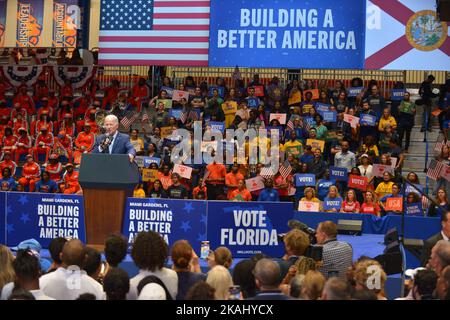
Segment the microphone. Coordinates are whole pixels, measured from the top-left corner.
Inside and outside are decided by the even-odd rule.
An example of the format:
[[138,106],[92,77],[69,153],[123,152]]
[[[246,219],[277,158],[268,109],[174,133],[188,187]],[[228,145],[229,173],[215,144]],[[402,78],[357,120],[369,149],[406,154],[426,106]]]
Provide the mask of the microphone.
[[108,148],[112,142],[113,138],[113,137],[108,134],[107,134],[101,145],[102,145],[102,149],[104,153],[106,150],[107,152]]

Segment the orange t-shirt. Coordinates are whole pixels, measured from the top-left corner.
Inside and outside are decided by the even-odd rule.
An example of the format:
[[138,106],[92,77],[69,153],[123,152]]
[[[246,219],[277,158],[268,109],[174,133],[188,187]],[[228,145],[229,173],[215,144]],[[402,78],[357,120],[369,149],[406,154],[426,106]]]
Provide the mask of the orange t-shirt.
[[[224,165],[222,164],[214,163],[210,163],[212,164],[207,165],[207,170],[209,171],[209,175],[207,179],[207,183],[211,180],[225,179],[226,173],[226,169]],[[219,182],[213,181],[215,182],[211,182],[211,184],[224,184],[224,182]]]
[[240,191],[237,189],[233,191],[232,190],[231,197],[228,197],[229,200],[231,200],[238,196],[239,194],[244,200],[245,201],[252,201],[252,197],[250,193],[247,189],[242,189],[244,190]]
[[171,174],[170,174],[166,176],[161,172],[160,171],[157,175],[158,177],[158,181],[159,179],[161,183],[164,190],[166,190],[172,185]]
[[[240,173],[234,174],[231,172],[225,175],[225,183],[227,186],[230,185],[238,185],[238,181],[240,180],[244,180],[244,176]],[[228,187],[228,191],[227,196],[229,200],[230,198],[231,194],[235,189],[236,191],[237,187]]]

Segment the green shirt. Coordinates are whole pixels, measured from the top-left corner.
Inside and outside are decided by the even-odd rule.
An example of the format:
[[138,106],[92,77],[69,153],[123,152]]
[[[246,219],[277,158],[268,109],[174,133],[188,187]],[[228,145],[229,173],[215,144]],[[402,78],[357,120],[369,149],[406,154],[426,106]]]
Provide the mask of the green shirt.
[[402,101],[399,107],[399,111],[403,113],[412,114],[414,114],[416,107],[414,103],[410,101]]

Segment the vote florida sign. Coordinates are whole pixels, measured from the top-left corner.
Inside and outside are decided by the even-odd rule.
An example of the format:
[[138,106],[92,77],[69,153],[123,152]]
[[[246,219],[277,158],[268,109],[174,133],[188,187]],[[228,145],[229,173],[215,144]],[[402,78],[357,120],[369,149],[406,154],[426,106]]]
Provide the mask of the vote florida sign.
[[282,242],[278,238],[278,234],[286,232],[287,227],[287,223],[293,216],[292,203],[274,202],[255,203],[249,202],[243,202],[233,205],[228,202],[210,201],[208,204],[208,218],[207,235],[212,249],[222,246],[229,248],[232,253],[233,257],[248,257],[259,253],[263,253],[273,257],[281,257],[284,252],[284,247]]
[[83,198],[80,196],[56,194],[28,193],[8,192],[6,195],[6,233],[6,242],[8,246],[15,246],[23,240],[34,238],[44,247],[47,247],[53,238],[61,237],[78,238],[85,243],[85,227]]
[[182,239],[188,240],[196,251],[200,250],[201,241],[206,240],[206,226],[207,222],[206,201],[182,201],[161,199],[141,198],[127,198],[123,228],[122,232],[127,238],[130,244],[139,232],[152,230],[160,234],[170,246],[176,241]]
[[365,1],[344,0],[338,1],[329,0],[313,1],[292,1],[288,0],[268,1],[249,0],[245,1],[235,0],[224,1],[218,0],[211,0],[210,23],[209,66],[220,67],[233,67],[237,65],[245,67],[282,68],[296,68],[300,60],[303,68],[352,68],[361,69],[364,63],[365,19]]

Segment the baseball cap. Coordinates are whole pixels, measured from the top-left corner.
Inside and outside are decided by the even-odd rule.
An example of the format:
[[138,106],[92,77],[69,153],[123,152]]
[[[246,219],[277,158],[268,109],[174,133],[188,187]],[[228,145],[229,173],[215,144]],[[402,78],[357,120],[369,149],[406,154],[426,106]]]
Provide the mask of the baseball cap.
[[47,272],[47,270],[51,267],[51,263],[50,261],[46,259],[41,257],[40,254],[39,254],[42,248],[41,244],[35,239],[28,239],[19,243],[16,247],[12,247],[11,250],[13,251],[24,250],[28,249],[34,251],[39,259],[40,264],[42,272]]
[[138,297],[138,300],[166,300],[166,295],[165,291],[162,286],[156,283],[150,283],[146,285],[145,285],[143,289],[141,291]]
[[406,276],[412,278],[413,280],[415,276],[419,271],[423,270],[425,270],[427,269],[423,267],[419,267],[415,269],[407,269],[405,272],[405,274]]

